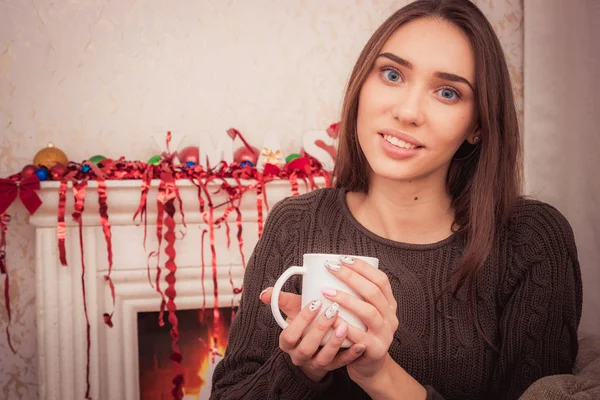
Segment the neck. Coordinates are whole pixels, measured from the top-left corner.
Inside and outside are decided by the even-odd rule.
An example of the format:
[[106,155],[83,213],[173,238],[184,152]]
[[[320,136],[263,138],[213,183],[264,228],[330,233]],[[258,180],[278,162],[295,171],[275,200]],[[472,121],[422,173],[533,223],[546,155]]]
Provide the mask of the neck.
[[435,243],[446,238],[452,234],[452,225],[454,218],[454,213],[451,207],[451,196],[447,193],[444,180],[436,184],[422,181],[405,181],[401,182],[387,180],[380,177],[372,177],[370,190],[368,194],[349,193],[348,204],[353,215],[363,226],[378,235],[395,241],[408,243],[421,244]]

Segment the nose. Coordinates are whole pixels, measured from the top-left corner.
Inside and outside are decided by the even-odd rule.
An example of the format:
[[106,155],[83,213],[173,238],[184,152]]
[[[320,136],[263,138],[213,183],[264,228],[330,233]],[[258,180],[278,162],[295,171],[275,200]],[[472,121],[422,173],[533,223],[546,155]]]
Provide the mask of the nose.
[[404,125],[410,125],[419,126],[423,124],[425,120],[424,105],[425,97],[418,86],[413,86],[411,87],[407,87],[399,93],[391,110],[392,116]]

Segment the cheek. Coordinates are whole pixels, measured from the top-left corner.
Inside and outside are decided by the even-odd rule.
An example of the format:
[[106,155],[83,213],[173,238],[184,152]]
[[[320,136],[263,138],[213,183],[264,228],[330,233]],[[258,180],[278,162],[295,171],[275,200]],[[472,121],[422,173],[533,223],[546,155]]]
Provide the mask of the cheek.
[[429,123],[432,129],[437,132],[439,138],[450,146],[458,148],[468,137],[471,133],[473,129],[473,114],[471,107],[457,108],[452,108],[444,107],[430,114]]

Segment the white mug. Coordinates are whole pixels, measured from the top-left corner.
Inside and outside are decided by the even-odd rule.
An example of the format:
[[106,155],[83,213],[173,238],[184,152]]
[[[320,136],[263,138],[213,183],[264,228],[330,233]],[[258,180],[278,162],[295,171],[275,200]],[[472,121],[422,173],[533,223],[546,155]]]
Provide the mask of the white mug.
[[[303,266],[293,266],[288,268],[278,279],[273,288],[271,303],[271,309],[276,322],[284,329],[289,325],[284,319],[278,305],[279,301],[279,297],[283,284],[293,275],[299,274],[303,275],[302,294],[301,304],[302,308],[314,300],[321,300],[322,302],[320,313],[324,312],[333,302],[322,295],[321,288],[327,287],[342,291],[362,299],[364,299],[360,296],[332,274],[325,265],[327,261],[332,264],[340,264],[340,258],[348,255],[326,254],[304,254],[303,259]],[[339,312],[339,316],[352,325],[366,332],[366,326],[362,320],[342,307]],[[378,258],[358,256],[348,256],[362,260],[372,267],[378,268],[379,261]],[[320,345],[324,346],[334,329],[330,329]],[[352,342],[346,338],[341,347],[346,348],[351,347]]]

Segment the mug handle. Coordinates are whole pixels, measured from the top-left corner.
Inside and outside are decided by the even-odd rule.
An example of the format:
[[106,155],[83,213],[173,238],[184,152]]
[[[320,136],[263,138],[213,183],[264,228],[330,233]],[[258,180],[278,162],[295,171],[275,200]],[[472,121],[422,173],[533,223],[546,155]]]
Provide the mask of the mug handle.
[[299,266],[292,266],[287,269],[278,279],[274,285],[271,300],[271,310],[274,317],[276,321],[283,330],[289,325],[284,319],[282,315],[278,305],[279,301],[279,297],[283,284],[293,275],[299,274],[302,275],[306,272],[306,268]]

